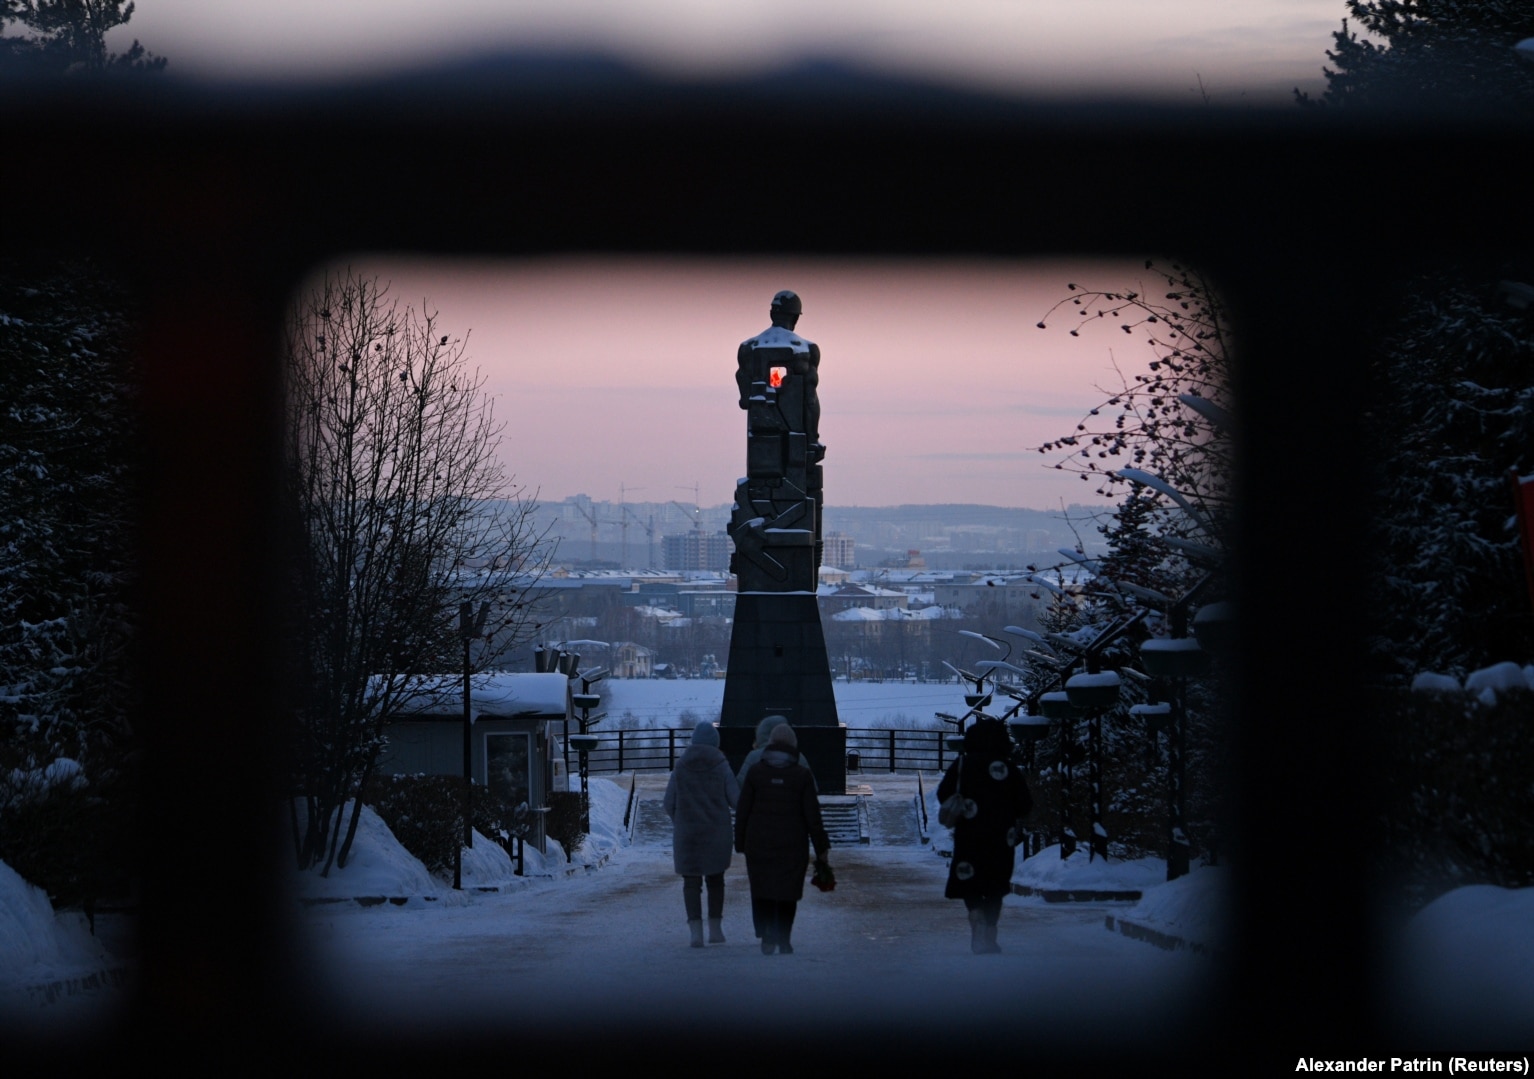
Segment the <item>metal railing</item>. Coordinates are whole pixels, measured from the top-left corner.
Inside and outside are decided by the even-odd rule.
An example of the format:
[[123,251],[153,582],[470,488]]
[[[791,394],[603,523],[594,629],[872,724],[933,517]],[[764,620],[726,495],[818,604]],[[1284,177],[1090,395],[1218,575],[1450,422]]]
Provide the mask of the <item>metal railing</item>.
[[[955,755],[944,744],[951,731],[919,728],[850,728],[846,729],[848,757],[856,756],[856,770],[862,772],[878,771],[891,773],[945,771]],[[588,775],[646,771],[671,771],[689,744],[693,727],[675,728],[604,729],[594,732],[602,739],[588,756]],[[565,747],[566,764],[573,773],[579,758],[566,741]]]

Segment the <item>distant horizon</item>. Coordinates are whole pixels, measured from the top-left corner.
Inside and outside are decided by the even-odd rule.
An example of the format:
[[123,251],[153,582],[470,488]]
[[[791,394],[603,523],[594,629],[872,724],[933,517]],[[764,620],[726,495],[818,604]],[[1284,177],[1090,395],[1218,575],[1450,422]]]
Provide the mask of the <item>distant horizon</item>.
[[746,463],[746,429],[734,377],[736,348],[767,326],[769,301],[780,288],[798,291],[805,309],[796,331],[821,348],[819,388],[826,506],[977,505],[1024,508],[1082,501],[1089,484],[1053,466],[1065,453],[1039,454],[1036,448],[1068,433],[1152,359],[1146,343],[1101,320],[1070,336],[1076,310],[1049,311],[1072,296],[1069,287],[1147,291],[1159,285],[1140,259],[1061,260],[555,256],[506,260],[449,260],[357,253],[330,265],[388,282],[391,299],[438,313],[442,332],[465,339],[468,364],[479,369],[505,431],[499,454],[509,474],[539,500],[560,501],[581,495],[599,502],[730,502]]
[[[1073,508],[1092,509],[1107,509],[1116,508],[1117,503],[1109,502],[1090,503],[1084,502],[1067,503],[1065,507],[1052,507],[1022,506],[980,502],[909,502],[881,504],[828,503],[825,509],[864,510],[919,509],[936,508],[973,508],[1042,513],[1055,513],[1067,511]],[[617,500],[593,497],[583,492],[557,499],[538,496],[537,504],[557,504],[583,498],[595,504],[620,504]],[[667,504],[673,500],[635,499],[621,504],[632,506]],[[699,509],[729,509],[733,503],[729,499],[714,503],[700,503]]]
[[1153,101],[1258,108],[1292,108],[1294,90],[1315,94],[1325,88],[1326,51],[1348,12],[1344,0],[1180,0],[1152,5],[1136,0],[1035,0],[1027,5],[965,0],[939,6],[907,0],[862,0],[830,6],[805,0],[754,0],[710,7],[674,0],[627,6],[587,0],[531,0],[515,5],[488,0],[443,0],[428,6],[397,0],[268,1],[260,5],[211,4],[204,0],[143,0],[129,23],[109,33],[108,46],[122,51],[135,39],[167,60],[170,78],[207,82],[250,80],[294,84],[341,84],[392,73],[448,68],[512,50],[562,59],[588,57],[624,63],[657,78],[692,81],[758,75],[808,62],[838,62],[847,68],[929,85],[1013,96],[1130,97]]

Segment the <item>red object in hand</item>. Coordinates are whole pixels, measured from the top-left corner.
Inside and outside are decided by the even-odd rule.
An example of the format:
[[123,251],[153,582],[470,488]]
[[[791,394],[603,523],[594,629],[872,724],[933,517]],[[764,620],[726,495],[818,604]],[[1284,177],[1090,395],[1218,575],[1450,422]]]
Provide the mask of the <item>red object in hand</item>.
[[833,871],[828,862],[821,860],[817,860],[814,864],[811,882],[815,887],[824,892],[828,892],[834,890],[836,883]]

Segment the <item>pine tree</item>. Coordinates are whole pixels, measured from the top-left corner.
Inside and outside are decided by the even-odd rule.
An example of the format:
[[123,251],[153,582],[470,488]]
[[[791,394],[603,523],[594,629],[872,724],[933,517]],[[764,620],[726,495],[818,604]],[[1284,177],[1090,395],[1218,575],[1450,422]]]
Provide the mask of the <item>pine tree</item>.
[[[166,67],[167,59],[149,54],[136,38],[126,53],[109,52],[105,39],[108,32],[129,22],[136,6],[128,0],[0,0],[0,68],[21,69],[29,73],[60,73],[120,71],[126,70],[157,71]],[[4,30],[17,23],[29,33],[21,37],[2,36]]]
[[1372,362],[1377,407],[1365,418],[1377,469],[1371,518],[1375,523],[1373,592],[1377,617],[1373,645],[1378,677],[1387,685],[1402,685],[1422,669],[1462,676],[1481,665],[1534,655],[1534,618],[1529,611],[1506,476],[1509,469],[1534,473],[1534,327],[1528,313],[1508,304],[1494,284],[1475,285],[1466,274],[1447,272],[1417,279]]
[[135,450],[127,297],[92,266],[0,265],[0,731],[0,859],[65,903],[122,888],[129,871],[123,827],[131,816],[135,738],[131,720],[134,688],[128,654],[133,627],[126,596],[133,576]]
[[[1327,55],[1334,67],[1323,70],[1328,86],[1319,102],[1332,107],[1392,107],[1418,112],[1504,113],[1528,117],[1534,114],[1534,66],[1516,56],[1514,45],[1534,35],[1534,3],[1529,0],[1347,0],[1349,14],[1366,36],[1354,32],[1345,18]],[[1296,99],[1302,104],[1318,104],[1296,89]]]

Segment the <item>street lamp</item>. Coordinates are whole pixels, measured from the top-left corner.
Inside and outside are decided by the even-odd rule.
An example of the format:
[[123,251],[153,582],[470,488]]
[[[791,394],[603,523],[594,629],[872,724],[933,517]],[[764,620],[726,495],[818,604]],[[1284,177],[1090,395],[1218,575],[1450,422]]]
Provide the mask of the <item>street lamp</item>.
[[1217,648],[1227,647],[1234,634],[1230,604],[1221,602],[1206,605],[1193,620],[1195,636],[1189,637],[1188,608],[1212,577],[1212,570],[1192,586],[1180,599],[1170,605],[1171,637],[1149,639],[1140,645],[1140,659],[1148,675],[1169,680],[1172,687],[1169,714],[1144,712],[1153,733],[1162,720],[1169,720],[1168,815],[1167,880],[1173,880],[1190,872],[1191,842],[1186,829],[1186,681],[1205,674],[1210,670],[1210,651],[1205,651],[1205,642]]
[[[1048,733],[1050,720],[1042,715],[1021,714],[1012,716],[1006,723],[1015,744],[1019,746],[1022,752],[1024,774],[1032,780],[1035,764],[1035,754],[1037,745]],[[1027,837],[1023,837],[1024,857],[1037,852],[1028,850],[1028,838],[1035,834],[1034,829],[1029,828]]]
[[471,643],[482,636],[489,611],[489,602],[482,602],[476,615],[470,600],[464,600],[460,605],[460,634],[463,646],[463,706],[462,739],[463,783],[461,806],[463,829],[462,843],[455,858],[454,889],[461,889],[461,850],[465,847],[472,849],[471,799],[472,769]]
[[589,733],[589,728],[600,722],[605,717],[605,713],[592,716],[590,710],[600,704],[600,696],[590,691],[593,685],[607,675],[605,668],[576,676],[573,664],[569,673],[581,680],[581,691],[571,693],[571,705],[579,711],[580,734],[568,736],[568,742],[578,751],[581,788],[581,810],[583,831],[590,832],[589,796],[589,755],[599,742],[599,736]]
[[1091,825],[1089,844],[1089,861],[1099,856],[1107,860],[1107,831],[1104,823],[1102,769],[1102,719],[1104,712],[1118,703],[1122,681],[1116,671],[1098,671],[1096,654],[1088,655],[1088,671],[1074,675],[1067,680],[1065,692],[1071,704],[1087,714],[1088,720],[1088,755]]
[[569,740],[578,753],[581,788],[581,818],[583,831],[589,833],[590,827],[588,774],[589,776],[589,755],[600,741],[598,735],[582,733],[570,736]]

